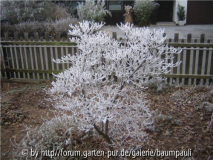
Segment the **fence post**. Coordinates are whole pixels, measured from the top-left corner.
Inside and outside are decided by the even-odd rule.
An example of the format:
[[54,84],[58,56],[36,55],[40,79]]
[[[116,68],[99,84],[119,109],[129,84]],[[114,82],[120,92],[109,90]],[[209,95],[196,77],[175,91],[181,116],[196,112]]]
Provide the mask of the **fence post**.
[[45,32],[45,40],[48,41],[49,41],[49,32]]
[[34,37],[35,41],[38,41],[39,39],[38,32],[34,32]]
[[14,35],[14,40],[17,41],[18,41],[18,32],[15,32]]
[[191,43],[192,38],[192,34],[190,33],[188,34],[187,35],[187,43]]
[[5,41],[8,41],[9,40],[8,33],[9,32],[5,32],[4,35]]
[[67,40],[70,41],[71,35],[69,33],[67,36]]
[[[7,51],[5,47],[2,47],[3,51],[4,60],[5,66],[5,68],[7,79],[10,79],[9,65],[7,53]],[[5,32],[4,35],[5,41],[9,41],[8,32]]]
[[12,78],[10,77],[9,66],[9,61],[6,48],[4,47],[2,47],[3,51],[3,54],[5,66],[5,70],[7,78],[8,79]]
[[[163,33],[163,37],[166,37],[166,33]],[[164,42],[168,43],[167,42],[167,40],[166,38]]]
[[56,32],[56,41],[60,41],[60,32]]
[[24,38],[27,42],[28,40],[28,32],[24,32]]
[[205,34],[201,34],[200,37],[200,43],[204,43],[205,38]]
[[208,38],[207,43],[211,43],[211,40],[209,39]]
[[117,33],[116,32],[112,32],[112,36],[116,41],[117,39]]
[[63,43],[66,39],[66,37],[62,37],[62,38]]
[[174,36],[174,42],[178,42],[179,40],[179,33],[175,33]]

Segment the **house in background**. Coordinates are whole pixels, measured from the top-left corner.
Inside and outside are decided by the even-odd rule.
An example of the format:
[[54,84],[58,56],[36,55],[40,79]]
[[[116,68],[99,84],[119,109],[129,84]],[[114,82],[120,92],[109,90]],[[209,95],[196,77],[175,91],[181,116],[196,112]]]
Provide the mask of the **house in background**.
[[171,1],[155,1],[160,4],[160,6],[157,10],[157,22],[175,22],[177,25],[178,21],[177,10],[179,4],[185,7],[186,15],[185,23],[188,24],[213,24],[213,1],[202,1],[184,0],[175,0]]
[[[165,0],[167,1],[159,0],[155,0],[160,6],[159,8],[154,11],[151,17],[151,22],[152,24],[156,24],[158,22],[174,22],[174,25],[178,23],[177,11],[178,5],[179,4],[185,7],[186,15],[185,24],[213,24],[213,1],[209,1],[183,0]],[[125,12],[124,7],[125,5],[129,5],[133,6],[134,4],[134,0],[106,0],[106,8],[111,11],[112,15],[112,17],[107,17],[106,19],[106,23],[111,25],[115,25],[117,23],[123,22],[124,18],[123,16]]]

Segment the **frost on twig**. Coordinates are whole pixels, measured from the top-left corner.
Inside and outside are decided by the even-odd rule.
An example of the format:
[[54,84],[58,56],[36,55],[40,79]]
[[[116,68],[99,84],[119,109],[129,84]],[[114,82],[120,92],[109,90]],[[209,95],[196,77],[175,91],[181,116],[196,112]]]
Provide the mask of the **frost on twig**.
[[213,125],[213,113],[212,111],[211,119],[207,127],[207,131],[206,129],[207,133]]
[[[31,128],[27,127],[27,132],[24,138],[18,143],[14,142],[15,141],[12,142],[14,146],[16,149],[13,153],[14,159],[18,158],[23,159],[32,159],[32,156],[36,156],[35,159],[42,159],[44,155],[41,154],[40,151],[45,150],[55,151],[63,149],[66,150],[73,150],[75,149],[76,141],[72,138],[73,130],[75,130],[75,126],[73,123],[71,116],[68,116],[64,114],[65,115],[58,115],[54,118],[50,120],[45,122],[40,126],[35,128]],[[23,150],[28,151],[33,150],[38,153],[34,155],[27,155],[23,154]],[[46,155],[50,158],[52,158],[51,155]],[[57,155],[61,158],[63,158],[62,155]]]
[[[173,55],[181,51],[164,44],[163,30],[152,31],[147,28],[135,28],[128,23],[126,25],[120,24],[119,28],[126,32],[127,41],[124,45],[112,38],[112,36],[102,31],[94,32],[100,29],[104,25],[92,22],[84,21],[77,25],[70,25],[71,29],[68,33],[77,37],[70,39],[78,44],[78,52],[74,55],[70,55],[54,60],[57,63],[70,63],[71,67],[56,76],[56,81],[52,83],[52,87],[49,92],[54,95],[54,98],[57,103],[54,107],[64,110],[68,110],[72,112],[74,121],[78,124],[78,128],[85,131],[89,131],[94,129],[100,133],[109,142],[111,146],[118,147],[128,147],[136,143],[141,143],[147,135],[144,131],[145,126],[153,125],[152,114],[144,101],[142,92],[137,90],[135,86],[143,88],[144,84],[155,81],[162,81],[161,73],[168,73],[171,67],[176,67],[180,62],[173,63]],[[118,83],[113,80],[112,75],[118,78]],[[105,132],[103,132],[102,125],[105,124]]]
[[82,21],[84,22],[79,22],[79,25],[74,25],[70,24],[69,27],[72,29],[68,31],[69,34],[75,36],[88,35],[92,34],[96,31],[100,30],[103,26],[104,24],[103,22],[99,23],[95,23],[88,21]]
[[198,105],[197,109],[204,108],[206,108],[204,109],[208,112],[213,112],[213,104],[205,101],[206,102],[203,102],[199,107]]

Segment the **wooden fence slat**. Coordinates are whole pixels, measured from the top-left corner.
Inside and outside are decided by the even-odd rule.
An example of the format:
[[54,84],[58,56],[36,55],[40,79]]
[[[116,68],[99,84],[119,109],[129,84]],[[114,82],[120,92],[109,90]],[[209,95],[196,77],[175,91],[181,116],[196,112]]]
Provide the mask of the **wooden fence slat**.
[[28,32],[24,32],[24,37],[25,41],[28,41],[29,40],[28,36]]
[[[15,57],[16,61],[16,66],[18,70],[20,68],[19,65],[18,59],[17,48],[14,48]],[[22,78],[20,76],[20,72],[18,72],[18,74],[17,78]]]
[[[207,70],[207,75],[211,75],[210,74],[211,65],[213,64],[213,62],[211,62],[212,60],[212,56],[213,52],[211,47],[208,54]],[[209,79],[206,80],[206,85],[209,85]]]
[[[40,53],[40,57],[41,65],[41,69],[44,70],[44,65],[43,56],[43,52],[41,46],[39,49]],[[42,75],[43,79],[45,79],[45,74],[43,72]]]
[[9,66],[8,59],[8,54],[6,54],[7,52],[7,48],[2,48],[2,52],[3,56],[2,55],[4,64],[4,69],[7,69],[3,71],[5,71],[6,78],[9,79],[10,79],[10,74],[7,70]]
[[[10,48],[10,59],[12,63],[12,67],[15,68],[14,59],[12,48]],[[16,73],[13,74],[16,79]]]
[[6,32],[5,31],[4,36],[5,41],[9,41],[9,39],[8,32]]
[[[24,69],[24,65],[23,54],[21,46],[19,49],[20,53],[21,60],[22,68],[23,69]],[[23,78],[26,78],[25,73],[23,73]]]
[[60,32],[57,32],[56,35],[56,41],[60,41]]
[[[183,52],[183,56],[182,69],[182,74],[185,74],[186,68],[186,51],[184,48]],[[182,82],[181,82],[183,86],[185,83],[185,78],[182,78]]]
[[[199,53],[199,49],[197,49],[196,52],[195,63],[195,67],[194,74],[197,75],[198,75],[198,67]],[[194,85],[196,85],[197,81],[197,79],[194,79]]]
[[38,41],[39,39],[38,32],[34,32],[34,37],[35,41]]
[[55,71],[57,70],[47,70],[49,71],[45,70],[39,70],[25,69],[11,69],[11,72],[16,72],[29,73],[29,72],[32,73],[36,73],[41,74],[39,73],[50,74],[55,73],[56,74],[61,72],[64,70]]
[[45,32],[45,40],[48,41],[49,41],[49,32]]
[[[34,71],[34,66],[33,57],[32,50],[32,46],[29,47],[30,61],[31,67]],[[35,79],[35,73],[33,73],[33,79]]]
[[187,35],[187,43],[191,43],[192,41],[192,34],[190,33],[188,34]]
[[74,55],[75,53],[75,51],[73,47],[72,50],[71,55]]
[[[26,66],[26,69],[29,69],[28,60],[27,56],[26,47],[24,47],[24,53]],[[30,76],[28,72],[27,74],[27,78],[30,79]]]
[[179,40],[179,33],[175,33],[174,36],[174,42],[178,42]]
[[[61,57],[64,57],[64,51],[62,46],[61,49]],[[62,63],[62,64],[62,68],[64,71],[65,67],[64,63]]]
[[[193,66],[193,58],[194,60],[193,55],[194,55],[193,52],[194,52],[193,48],[191,48],[190,53],[190,59],[189,70],[189,74],[192,74]],[[189,78],[188,84],[191,85],[192,81],[192,80],[193,79]]]
[[[177,61],[179,61],[180,63],[181,59],[181,54],[182,53],[178,54]],[[177,66],[177,74],[180,74],[180,66],[181,65]],[[179,84],[180,82],[180,78],[177,78],[176,80],[176,84]],[[180,47],[177,49],[182,49]]]
[[[37,54],[37,50],[35,46],[34,45],[34,50],[35,64],[36,70],[38,70],[38,63]],[[40,79],[39,74],[38,72],[37,75],[37,79]]]
[[[44,55],[46,66],[46,70],[49,70],[49,67],[47,53],[47,47],[45,47],[44,50]],[[47,79],[49,79],[49,74],[47,74]]]
[[[170,70],[170,74],[173,74],[173,67],[171,67]],[[173,78],[170,78],[170,84],[174,83],[173,82]],[[171,56],[173,57],[174,55],[172,52]]]
[[18,41],[18,32],[15,32],[14,35],[14,40],[17,41]]
[[51,70],[54,70],[54,66],[53,57],[53,49],[54,48],[50,47],[50,51],[51,63]]
[[204,43],[205,39],[205,34],[201,34],[200,37],[200,43]]
[[112,35],[113,39],[117,40],[117,32],[112,32]]
[[[201,74],[202,75],[204,75],[205,71],[205,66],[206,62],[205,64],[206,60],[206,49],[204,49],[203,54],[202,61]],[[204,79],[201,79],[200,83],[202,84],[200,85],[204,85]]]
[[191,74],[193,75],[187,74],[178,74],[180,75],[176,74],[162,74],[163,77],[171,78],[169,77],[176,78],[189,78],[204,79],[212,79],[213,77],[213,75],[208,75],[210,76],[206,75],[197,75]]
[[[68,54],[68,47],[66,47],[66,54],[65,52],[66,56],[68,56],[69,52]],[[67,62],[67,67],[66,65],[67,69],[69,68],[69,64]]]
[[[6,68],[4,60],[5,60],[5,58],[3,52],[3,48],[1,44],[0,46],[0,55],[2,59],[1,60],[1,65],[2,69],[5,69]],[[2,79],[3,78],[8,78],[6,76],[6,72],[4,71],[2,71],[0,75]],[[2,73],[3,73],[3,74],[2,75]]]
[[[58,50],[56,46],[55,49],[55,59],[58,59]],[[58,63],[54,63],[56,64],[56,70],[59,70],[59,64]]]
[[69,34],[67,36],[67,41],[71,41],[70,40],[72,36]]

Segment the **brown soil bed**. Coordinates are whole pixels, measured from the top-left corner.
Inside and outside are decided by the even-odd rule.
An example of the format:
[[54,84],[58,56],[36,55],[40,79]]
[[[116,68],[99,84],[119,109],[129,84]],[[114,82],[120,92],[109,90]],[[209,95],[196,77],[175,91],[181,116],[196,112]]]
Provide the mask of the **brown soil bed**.
[[[156,124],[156,132],[150,132],[149,141],[147,141],[147,145],[145,148],[152,150],[158,149],[163,151],[174,150],[179,151],[184,150],[186,151],[190,149],[192,154],[192,159],[201,160],[213,159],[213,127],[207,131],[207,127],[211,120],[212,110],[210,113],[205,107],[205,103],[212,104],[213,102],[213,96],[212,91],[213,87],[177,87],[175,88],[169,88],[165,89],[161,92],[156,92],[156,89],[148,89],[148,94],[147,99],[149,102],[150,107],[154,110],[158,110],[158,113],[162,113],[164,116],[157,119]],[[171,157],[167,158],[165,157],[162,159],[172,159]],[[184,156],[180,158],[185,159]],[[203,105],[203,107],[199,107]]]
[[[196,159],[200,160],[207,159],[213,159],[213,126],[207,132],[207,127],[210,122],[212,113],[205,108],[205,103],[213,104],[213,94],[211,93],[213,87],[171,87],[163,89],[161,92],[156,92],[156,88],[149,87],[146,92],[147,94],[146,99],[151,110],[157,110],[158,114],[162,114],[156,120],[156,126],[154,130],[146,129],[149,134],[149,138],[142,150],[155,150],[157,149],[162,151],[177,150],[179,151],[191,149],[192,155],[191,159]],[[15,137],[18,143],[24,136],[26,132],[25,125],[35,127],[41,125],[44,121],[44,119],[49,119],[54,117],[54,109],[49,101],[45,100],[48,98],[44,89],[49,87],[50,83],[48,82],[36,84],[24,83],[10,83],[4,82],[1,87],[2,91],[1,98],[1,160],[12,159],[13,146],[11,142]],[[155,157],[154,159],[172,159],[175,157]],[[197,106],[203,106],[204,106],[200,108]],[[149,156],[147,159],[151,159]],[[185,159],[182,156],[181,159]]]
[[23,138],[26,133],[26,126],[30,126],[35,127],[42,124],[45,119],[50,119],[54,114],[54,110],[50,103],[45,100],[46,96],[45,92],[45,88],[50,84],[48,83],[35,84],[23,83],[9,83],[5,82],[7,83],[2,83],[1,90],[2,94],[1,101],[1,159],[12,159],[12,154],[13,146],[11,142],[15,139],[18,142]]

